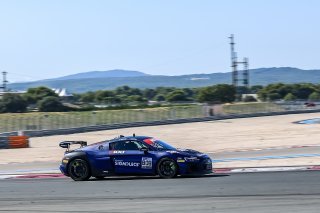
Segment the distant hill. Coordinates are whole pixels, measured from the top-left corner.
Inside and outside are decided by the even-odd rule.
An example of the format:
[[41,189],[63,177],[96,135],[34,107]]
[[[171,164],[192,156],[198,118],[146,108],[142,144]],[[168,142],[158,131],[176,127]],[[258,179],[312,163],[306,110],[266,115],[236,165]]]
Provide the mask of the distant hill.
[[121,77],[134,77],[145,76],[149,75],[142,72],[116,69],[115,70],[103,71],[92,71],[74,74],[52,79],[47,79],[47,81],[57,80],[61,80],[80,79],[99,78]]
[[[113,89],[119,86],[127,85],[131,87],[142,88],[153,88],[162,86],[165,87],[200,87],[217,84],[226,83],[231,83],[231,72],[226,73],[198,74],[175,76],[148,75],[143,73],[139,76],[121,77],[117,76],[113,77],[96,77],[84,78],[83,73],[70,76],[83,76],[76,78],[67,76],[57,79],[53,79],[31,82],[9,84],[9,88],[17,90],[26,90],[27,88],[41,86],[47,86],[53,88],[67,88],[68,92],[79,93],[90,91],[108,89]],[[266,85],[272,83],[276,83],[280,82],[285,83],[320,83],[320,70],[304,70],[288,67],[281,67],[279,68],[262,68],[250,70],[250,85]],[[126,73],[123,69],[119,73]]]

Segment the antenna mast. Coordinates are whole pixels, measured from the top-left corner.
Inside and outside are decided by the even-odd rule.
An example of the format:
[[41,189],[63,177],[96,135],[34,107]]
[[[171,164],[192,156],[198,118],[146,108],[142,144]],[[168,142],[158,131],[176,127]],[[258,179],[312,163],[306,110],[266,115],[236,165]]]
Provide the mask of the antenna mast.
[[234,40],[234,36],[232,33],[230,37],[231,56],[231,60],[232,74],[232,83],[235,88],[236,88],[238,83],[238,79],[237,62],[237,53],[235,51],[234,45],[235,46]]
[[3,77],[2,86],[0,86],[0,88],[4,91],[2,92],[7,92],[7,84],[8,82],[6,77],[7,73],[8,72],[4,71],[2,73]]
[[246,56],[243,60],[244,67],[243,74],[243,85],[247,88],[249,88],[249,60]]
[[[229,38],[230,40],[231,54],[231,58],[232,76],[232,83],[234,87],[235,87],[237,91],[237,95],[239,95],[238,86],[239,88],[239,81],[242,81],[242,85],[247,88],[249,88],[249,60],[248,58],[244,58],[242,62],[238,62],[237,59],[237,54],[235,51],[235,47],[234,36],[232,33]],[[240,78],[239,77],[238,64],[243,64],[242,79]]]

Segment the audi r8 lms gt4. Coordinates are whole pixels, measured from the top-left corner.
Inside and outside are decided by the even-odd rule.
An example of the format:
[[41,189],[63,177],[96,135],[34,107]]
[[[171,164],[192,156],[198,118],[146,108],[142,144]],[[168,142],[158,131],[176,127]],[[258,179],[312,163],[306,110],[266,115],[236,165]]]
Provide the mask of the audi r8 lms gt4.
[[[60,147],[67,149],[60,165],[60,169],[63,174],[70,177],[76,181],[81,181],[88,180],[91,176],[99,179],[107,176],[118,175],[158,175],[163,178],[172,178],[178,175],[186,175],[190,174],[197,175],[202,175],[212,173],[212,162],[209,156],[194,150],[188,149],[178,149],[162,141],[152,137],[142,136],[121,136],[113,139],[100,142],[89,145],[84,141],[64,141],[60,143]],[[70,150],[70,146],[74,144],[78,144],[82,147],[74,150]]]

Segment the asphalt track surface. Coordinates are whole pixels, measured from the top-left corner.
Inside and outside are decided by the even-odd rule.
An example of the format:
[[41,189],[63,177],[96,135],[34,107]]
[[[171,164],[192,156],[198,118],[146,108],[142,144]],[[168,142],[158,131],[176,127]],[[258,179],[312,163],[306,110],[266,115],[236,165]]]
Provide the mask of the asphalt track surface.
[[162,179],[155,177],[115,177],[102,180],[94,180],[83,182],[75,182],[68,178],[52,179],[12,179],[0,180],[0,212],[43,212],[47,213],[74,212],[92,212],[96,213],[105,212],[238,212],[290,212],[294,211],[307,212],[319,212],[320,206],[320,185],[319,181],[320,171],[301,171],[297,172],[282,172],[227,174],[215,174],[204,177],[181,178],[171,179]]
[[222,152],[210,154],[210,157],[218,162],[221,161],[241,161],[269,159],[291,158],[296,157],[303,157],[320,156],[320,147],[318,146],[312,146],[314,147],[309,147],[287,148],[268,149],[260,150],[250,150],[235,152]]
[[307,147],[287,148],[275,148],[271,149],[255,150],[249,150],[234,152],[224,152],[214,153],[210,156],[216,159],[235,158],[240,158],[259,157],[271,155],[280,156],[284,155],[305,154],[312,154],[316,153],[320,154],[320,146],[310,146],[312,147]]

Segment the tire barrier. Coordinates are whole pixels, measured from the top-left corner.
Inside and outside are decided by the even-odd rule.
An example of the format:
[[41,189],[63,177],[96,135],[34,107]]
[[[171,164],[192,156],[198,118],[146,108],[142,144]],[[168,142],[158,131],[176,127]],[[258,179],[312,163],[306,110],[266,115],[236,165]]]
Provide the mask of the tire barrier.
[[0,149],[7,149],[8,147],[8,137],[2,136],[0,138]]
[[29,146],[29,137],[27,136],[0,136],[0,149],[6,149],[23,148],[28,148]]

